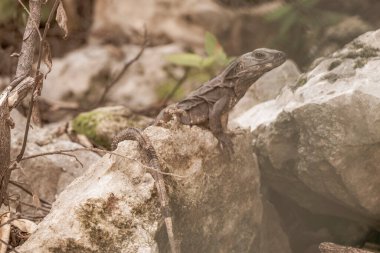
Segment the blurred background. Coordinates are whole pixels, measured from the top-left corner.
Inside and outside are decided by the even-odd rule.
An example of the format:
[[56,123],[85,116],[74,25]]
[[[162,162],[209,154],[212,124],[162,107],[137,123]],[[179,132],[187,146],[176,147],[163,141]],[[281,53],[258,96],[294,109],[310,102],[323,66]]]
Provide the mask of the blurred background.
[[[53,67],[44,83],[43,93],[39,103],[42,123],[70,120],[82,112],[106,105],[122,105],[140,114],[153,117],[167,104],[182,98],[192,90],[215,75],[235,57],[261,47],[273,48],[284,51],[290,59],[268,83],[273,84],[263,96],[253,94],[256,104],[276,97],[283,86],[302,85],[307,81],[299,74],[308,70],[319,57],[327,56],[340,49],[347,43],[363,33],[380,28],[380,0],[374,0],[168,0],[62,0],[68,17],[69,35],[65,40],[62,32],[54,22],[47,36],[52,49]],[[363,235],[379,249],[380,236],[379,232],[346,220],[310,212],[277,193],[269,191],[267,195],[282,211],[280,215],[294,252],[303,253],[311,245],[334,238],[337,242],[350,244],[363,241]],[[17,58],[11,54],[19,52],[27,15],[20,2],[28,7],[28,0],[0,0],[0,90],[7,85],[15,73]],[[144,52],[110,89],[103,102],[99,100],[105,90],[105,86],[112,82],[124,66],[140,53],[143,47]],[[49,0],[43,11],[41,30],[43,29],[53,2]],[[80,125],[74,122],[73,129],[81,134]],[[17,108],[25,114],[27,106]],[[150,42],[144,49],[144,38]],[[148,34],[144,37],[145,28]]]
[[[305,72],[315,59],[332,53],[359,35],[380,27],[380,1],[376,0],[248,0],[142,0],[137,3],[132,0],[117,1],[113,0],[63,0],[68,17],[69,35],[66,40],[62,40],[62,33],[55,23],[49,33],[48,38],[52,48],[53,62],[55,66],[45,82],[44,97],[61,101],[78,103],[85,106],[93,104],[103,91],[104,86],[120,69],[124,62],[137,54],[142,43],[145,25],[148,33],[149,46],[138,63],[129,70],[129,76],[117,83],[105,100],[143,111],[152,104],[180,99],[190,90],[212,77],[234,57],[260,47],[274,48],[285,51],[301,72]],[[19,2],[14,0],[1,0],[0,5],[0,85],[4,86],[15,72],[17,58],[9,56],[14,52],[18,52],[27,14]],[[175,88],[185,71],[188,71],[183,86]],[[44,7],[43,23],[47,20],[49,4]],[[67,55],[77,49],[75,58]],[[71,80],[78,80],[75,84]]]

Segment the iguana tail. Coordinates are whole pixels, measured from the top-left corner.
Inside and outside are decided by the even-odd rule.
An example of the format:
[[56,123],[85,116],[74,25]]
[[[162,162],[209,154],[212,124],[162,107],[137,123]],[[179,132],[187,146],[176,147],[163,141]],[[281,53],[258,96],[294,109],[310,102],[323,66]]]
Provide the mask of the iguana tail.
[[114,137],[112,145],[112,150],[116,149],[118,143],[125,140],[133,140],[138,142],[140,147],[144,150],[149,160],[149,165],[154,168],[153,176],[155,180],[155,183],[158,194],[161,207],[161,211],[164,218],[170,246],[172,253],[179,253],[173,230],[173,225],[171,212],[169,204],[169,198],[166,190],[163,175],[159,172],[161,172],[161,168],[156,151],[155,150],[150,141],[148,136],[140,130],[135,128],[127,128],[119,133]]

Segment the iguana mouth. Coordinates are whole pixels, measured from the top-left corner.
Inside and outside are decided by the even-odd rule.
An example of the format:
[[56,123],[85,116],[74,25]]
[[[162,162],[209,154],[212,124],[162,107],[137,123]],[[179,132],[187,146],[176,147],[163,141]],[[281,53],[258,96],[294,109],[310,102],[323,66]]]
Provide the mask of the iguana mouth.
[[274,58],[271,63],[273,65],[271,66],[277,67],[281,65],[285,62],[287,58],[285,53],[281,52],[278,52]]

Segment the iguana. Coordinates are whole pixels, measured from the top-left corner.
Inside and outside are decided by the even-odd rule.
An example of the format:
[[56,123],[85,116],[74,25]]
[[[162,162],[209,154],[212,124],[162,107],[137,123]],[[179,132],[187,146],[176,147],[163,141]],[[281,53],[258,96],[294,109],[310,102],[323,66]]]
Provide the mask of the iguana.
[[[180,123],[187,125],[202,125],[209,129],[218,140],[221,148],[229,154],[233,153],[233,145],[227,133],[228,114],[231,110],[244,95],[250,86],[265,73],[281,65],[286,59],[286,55],[280,51],[265,48],[261,48],[242,55],[234,60],[227,68],[214,78],[207,82],[191,93],[185,98],[179,102],[169,106],[160,112],[155,121],[154,125],[158,125],[164,122],[168,122],[175,116]],[[129,128],[120,132],[114,139],[112,147],[115,148],[120,141],[127,140],[135,140],[146,153],[150,164],[154,169],[153,175],[155,180],[161,206],[162,212],[167,230],[170,246],[172,253],[179,253],[179,246],[174,236],[168,196],[166,192],[164,181],[157,155],[147,136],[141,130],[133,128]]]

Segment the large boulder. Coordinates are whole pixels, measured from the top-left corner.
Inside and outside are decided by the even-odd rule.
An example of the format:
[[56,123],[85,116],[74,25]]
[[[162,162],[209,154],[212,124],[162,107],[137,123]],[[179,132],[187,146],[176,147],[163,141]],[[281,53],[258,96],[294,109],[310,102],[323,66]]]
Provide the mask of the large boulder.
[[[290,87],[296,82],[300,75],[300,72],[296,64],[292,60],[287,60],[285,63],[269,72],[264,74],[261,78],[256,81],[248,90],[242,99],[241,99],[230,113],[229,117],[232,119],[238,117],[249,109],[258,104],[276,98],[281,92],[284,87]],[[233,122],[231,120],[231,125]]]
[[256,148],[263,177],[268,184],[279,193],[290,198],[303,207],[317,213],[349,218],[363,223],[380,227],[380,155],[380,130],[380,74],[380,30],[364,34],[342,49],[328,57],[317,60],[313,69],[300,78],[297,84],[299,88],[294,91],[286,88],[278,98],[255,106],[235,121],[242,127],[249,128],[255,133],[254,145]]
[[[176,174],[171,176],[164,176],[174,214],[174,231],[181,243],[181,252],[280,252],[290,252],[286,236],[281,229],[276,212],[270,204],[263,204],[260,191],[260,177],[255,157],[251,151],[251,145],[247,133],[234,137],[235,153],[232,161],[227,161],[217,148],[217,141],[209,131],[196,127],[170,125],[172,130],[159,127],[149,127],[145,131],[157,151],[161,163],[166,172]],[[144,157],[136,142],[126,141],[119,144],[116,153],[129,158],[112,155],[107,155],[91,166],[83,176],[75,180],[58,198],[54,204],[51,213],[40,223],[36,232],[17,251],[22,252],[168,252],[166,229],[163,224],[152,172],[143,165]]]

